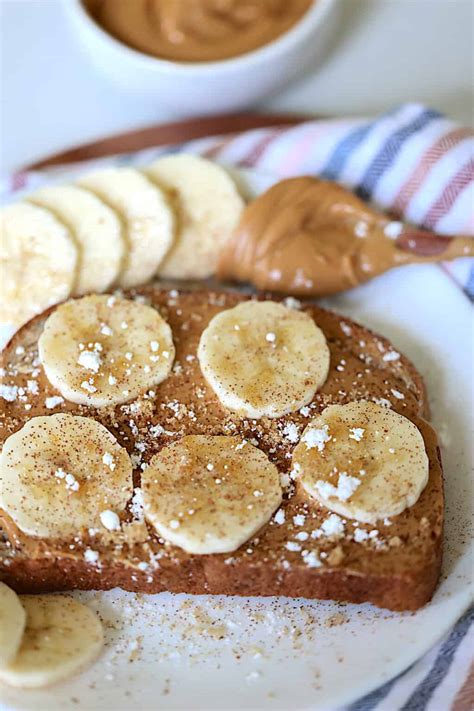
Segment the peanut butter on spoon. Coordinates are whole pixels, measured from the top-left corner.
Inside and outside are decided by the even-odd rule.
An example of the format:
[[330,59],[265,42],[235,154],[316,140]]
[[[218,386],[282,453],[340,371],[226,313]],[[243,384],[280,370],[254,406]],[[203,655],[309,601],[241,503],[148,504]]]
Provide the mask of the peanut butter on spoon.
[[465,256],[474,256],[474,238],[436,236],[428,231],[417,229],[390,219],[373,209],[349,191],[335,183],[307,176],[283,180],[258,197],[247,206],[236,229],[221,253],[217,275],[223,279],[251,283],[259,288],[299,295],[320,296],[338,292],[357,286],[394,267],[406,264],[438,262]]

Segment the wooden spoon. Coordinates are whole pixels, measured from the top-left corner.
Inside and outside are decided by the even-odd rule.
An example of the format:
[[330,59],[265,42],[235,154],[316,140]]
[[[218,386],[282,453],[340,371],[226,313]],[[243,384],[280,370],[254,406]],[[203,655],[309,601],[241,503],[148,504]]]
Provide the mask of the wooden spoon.
[[349,191],[335,183],[324,181],[311,177],[297,177],[281,181],[259,196],[247,206],[237,227],[221,254],[218,270],[218,277],[239,282],[250,282],[259,288],[299,295],[320,296],[338,292],[357,286],[392,268],[406,264],[439,262],[465,256],[474,256],[474,238],[459,236],[442,236],[392,220],[373,209]]

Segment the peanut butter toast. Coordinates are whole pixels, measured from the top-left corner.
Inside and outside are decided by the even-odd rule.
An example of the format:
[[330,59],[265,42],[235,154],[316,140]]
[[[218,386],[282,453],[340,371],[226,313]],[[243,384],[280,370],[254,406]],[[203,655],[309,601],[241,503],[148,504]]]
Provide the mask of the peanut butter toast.
[[[168,591],[202,594],[278,595],[370,603],[394,610],[413,610],[430,601],[441,567],[443,518],[442,470],[436,434],[427,421],[428,411],[423,380],[412,364],[385,339],[327,310],[286,299],[277,305],[264,295],[253,298],[227,291],[175,291],[150,286],[125,293],[125,300],[154,309],[163,321],[147,330],[147,365],[143,365],[133,319],[101,324],[95,341],[88,336],[73,358],[82,363],[85,375],[78,378],[62,319],[50,320],[64,305],[35,317],[14,336],[2,355],[0,442],[4,445],[0,494],[0,579],[20,592],[121,588],[148,593]],[[18,476],[36,441],[37,475],[46,471],[42,438],[45,434],[65,456],[51,470],[40,498]],[[120,330],[120,344],[136,343],[123,353],[119,374],[100,377],[107,339]],[[93,525],[71,524],[80,509],[69,501],[87,501],[85,517],[91,514],[96,490],[104,495]],[[252,318],[243,312],[257,302],[266,304],[250,336],[242,333]],[[222,327],[235,329],[239,352],[222,342]],[[139,396],[132,392],[138,369],[143,379]],[[107,443],[111,434],[122,462]],[[16,480],[26,487],[24,496],[12,485]],[[77,471],[71,469],[73,440]],[[67,418],[74,419],[74,441]],[[53,361],[63,343],[63,358]],[[104,297],[113,309],[115,296]],[[267,359],[256,366],[256,354]],[[254,334],[264,335],[255,347]],[[300,371],[291,358],[298,355]]]

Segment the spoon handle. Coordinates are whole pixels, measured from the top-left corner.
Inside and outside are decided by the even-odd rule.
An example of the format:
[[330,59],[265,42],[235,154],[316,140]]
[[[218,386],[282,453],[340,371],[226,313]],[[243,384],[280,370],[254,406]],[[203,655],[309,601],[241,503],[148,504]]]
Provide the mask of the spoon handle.
[[426,230],[422,230],[409,227],[405,227],[396,239],[395,244],[397,248],[406,254],[406,262],[435,262],[451,260],[456,258],[474,256],[474,237],[460,236],[442,236]]

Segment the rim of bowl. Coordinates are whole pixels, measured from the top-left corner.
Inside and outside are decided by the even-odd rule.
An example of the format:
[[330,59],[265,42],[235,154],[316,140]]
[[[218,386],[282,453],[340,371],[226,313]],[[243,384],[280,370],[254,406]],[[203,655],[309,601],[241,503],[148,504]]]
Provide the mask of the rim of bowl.
[[120,51],[136,63],[140,63],[148,68],[163,69],[184,74],[209,73],[213,74],[243,67],[255,65],[269,57],[283,53],[305,39],[324,19],[337,0],[313,0],[313,4],[295,25],[274,40],[256,49],[241,55],[221,60],[202,62],[185,62],[168,60],[150,55],[130,47],[116,38],[101,27],[89,14],[84,7],[82,0],[70,0],[66,7],[76,15],[86,29],[95,33],[96,37],[116,50]]

